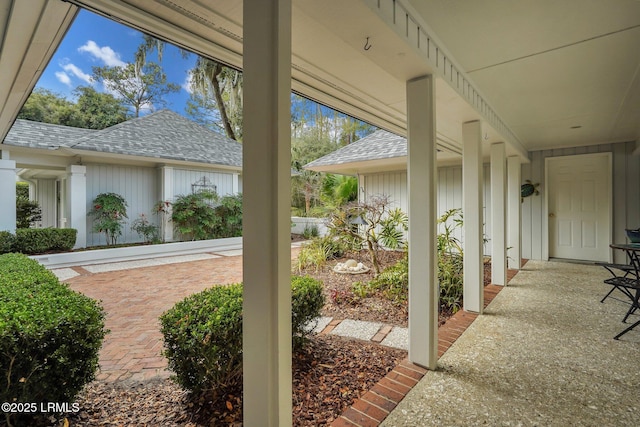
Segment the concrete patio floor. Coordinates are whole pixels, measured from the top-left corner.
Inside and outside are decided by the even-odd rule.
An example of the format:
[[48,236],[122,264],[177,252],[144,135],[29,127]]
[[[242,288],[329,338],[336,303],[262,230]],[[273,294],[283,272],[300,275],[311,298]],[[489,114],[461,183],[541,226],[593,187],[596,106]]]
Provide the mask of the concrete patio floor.
[[[615,426],[638,425],[640,418],[640,328],[635,329],[616,341],[612,338],[626,327],[621,321],[629,305],[609,298],[603,303],[598,302],[610,288],[601,282],[609,275],[602,267],[556,262],[529,261],[510,283],[440,359],[438,371],[428,371],[384,421],[382,426]],[[638,320],[635,314],[629,321]]]

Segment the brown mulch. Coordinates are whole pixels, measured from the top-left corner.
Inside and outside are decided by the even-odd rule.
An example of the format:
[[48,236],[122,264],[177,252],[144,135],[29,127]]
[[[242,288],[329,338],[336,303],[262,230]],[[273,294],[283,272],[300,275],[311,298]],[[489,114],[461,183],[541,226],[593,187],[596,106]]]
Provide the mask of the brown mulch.
[[[303,353],[294,355],[293,361],[293,426],[316,426],[329,424],[357,399],[371,388],[406,356],[407,352],[374,344],[331,335],[318,335],[313,338]],[[182,426],[189,427],[212,426],[241,426],[241,401],[238,396],[229,396],[226,401],[212,406],[210,402],[195,399],[170,380],[153,380],[148,382],[135,384],[94,382],[88,386],[77,401],[80,411],[67,417],[71,426]],[[62,425],[60,418],[56,424]]]
[[[293,355],[293,422],[295,426],[313,426],[328,425],[408,355],[406,351],[389,348],[374,343],[321,334],[312,337],[303,354]],[[88,386],[77,400],[81,411],[66,415],[71,426],[233,426],[241,425],[241,391],[217,404],[192,397],[171,380],[158,380],[137,384],[94,382]],[[352,282],[367,282],[373,278],[373,272],[356,275],[337,274],[332,271],[333,265],[351,258],[371,266],[367,254],[363,252],[332,261],[322,268],[301,272],[322,280],[325,286],[326,302],[322,315],[335,318],[375,321],[398,326],[406,326],[408,315],[406,303],[396,303],[376,295],[365,298],[355,298],[352,289]],[[385,252],[381,257],[382,267],[394,264],[403,255],[398,252]],[[485,284],[490,277],[490,266],[485,265]],[[48,425],[64,425],[63,419],[59,418]],[[446,321],[447,314],[441,316],[441,322]]]

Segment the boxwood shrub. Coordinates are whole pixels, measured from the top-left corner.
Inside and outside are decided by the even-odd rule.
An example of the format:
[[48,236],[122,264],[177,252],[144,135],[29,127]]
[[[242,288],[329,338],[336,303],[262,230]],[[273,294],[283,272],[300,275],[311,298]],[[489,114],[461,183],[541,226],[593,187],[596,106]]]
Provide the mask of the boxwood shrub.
[[71,250],[75,244],[77,235],[77,230],[68,228],[67,229],[49,228],[34,229],[30,228],[25,228],[21,229],[17,229],[13,246],[13,252],[18,252],[28,254],[36,254],[50,252],[59,252]]
[[0,231],[0,254],[12,252],[15,242],[15,236],[7,231]]
[[72,402],[84,385],[93,380],[98,366],[98,353],[105,335],[104,321],[105,313],[98,302],[72,290],[65,284],[60,283],[56,277],[37,262],[24,255],[11,253],[0,255],[0,373],[0,402]]
[[[168,360],[169,367],[175,374],[175,379],[181,386],[197,395],[207,393],[214,401],[231,393],[238,393],[242,384],[242,283],[224,286],[216,286],[185,298],[161,316],[161,330],[164,336],[164,353]],[[309,277],[292,276],[292,327],[294,348],[298,349],[305,343],[304,337],[310,332],[304,326],[311,320],[319,316],[324,300],[321,282]]]

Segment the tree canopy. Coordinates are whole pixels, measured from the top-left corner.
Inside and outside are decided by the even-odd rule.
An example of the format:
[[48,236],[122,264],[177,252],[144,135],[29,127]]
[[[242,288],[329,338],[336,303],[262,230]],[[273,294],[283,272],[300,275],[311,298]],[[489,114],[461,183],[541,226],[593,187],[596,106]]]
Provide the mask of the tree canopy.
[[141,111],[144,107],[153,110],[159,106],[166,106],[166,101],[163,96],[180,90],[180,86],[173,83],[167,82],[167,77],[160,65],[153,62],[149,62],[140,67],[132,63],[121,66],[111,66],[93,67],[93,78],[102,83],[107,90],[118,95],[123,102],[133,108],[135,117],[139,117]]
[[73,92],[76,98],[75,103],[47,89],[36,87],[19,113],[17,118],[46,123],[99,130],[127,120],[129,116],[125,107],[111,94],[97,92],[94,88],[87,86],[79,86]]

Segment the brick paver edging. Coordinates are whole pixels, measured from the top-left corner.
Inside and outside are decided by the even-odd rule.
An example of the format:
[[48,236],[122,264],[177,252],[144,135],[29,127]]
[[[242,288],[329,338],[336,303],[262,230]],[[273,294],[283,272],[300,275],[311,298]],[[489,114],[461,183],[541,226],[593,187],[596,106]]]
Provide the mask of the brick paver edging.
[[[377,427],[428,371],[424,368],[411,363],[408,359],[404,359],[372,388],[357,400],[332,423],[330,427]],[[438,357],[441,357],[472,323],[478,317],[476,313],[465,312],[461,310],[455,314],[443,325],[438,328]],[[485,308],[504,287],[495,285],[487,285],[484,289],[484,302]],[[332,330],[340,321],[332,325]],[[509,277],[513,277],[513,272]]]

